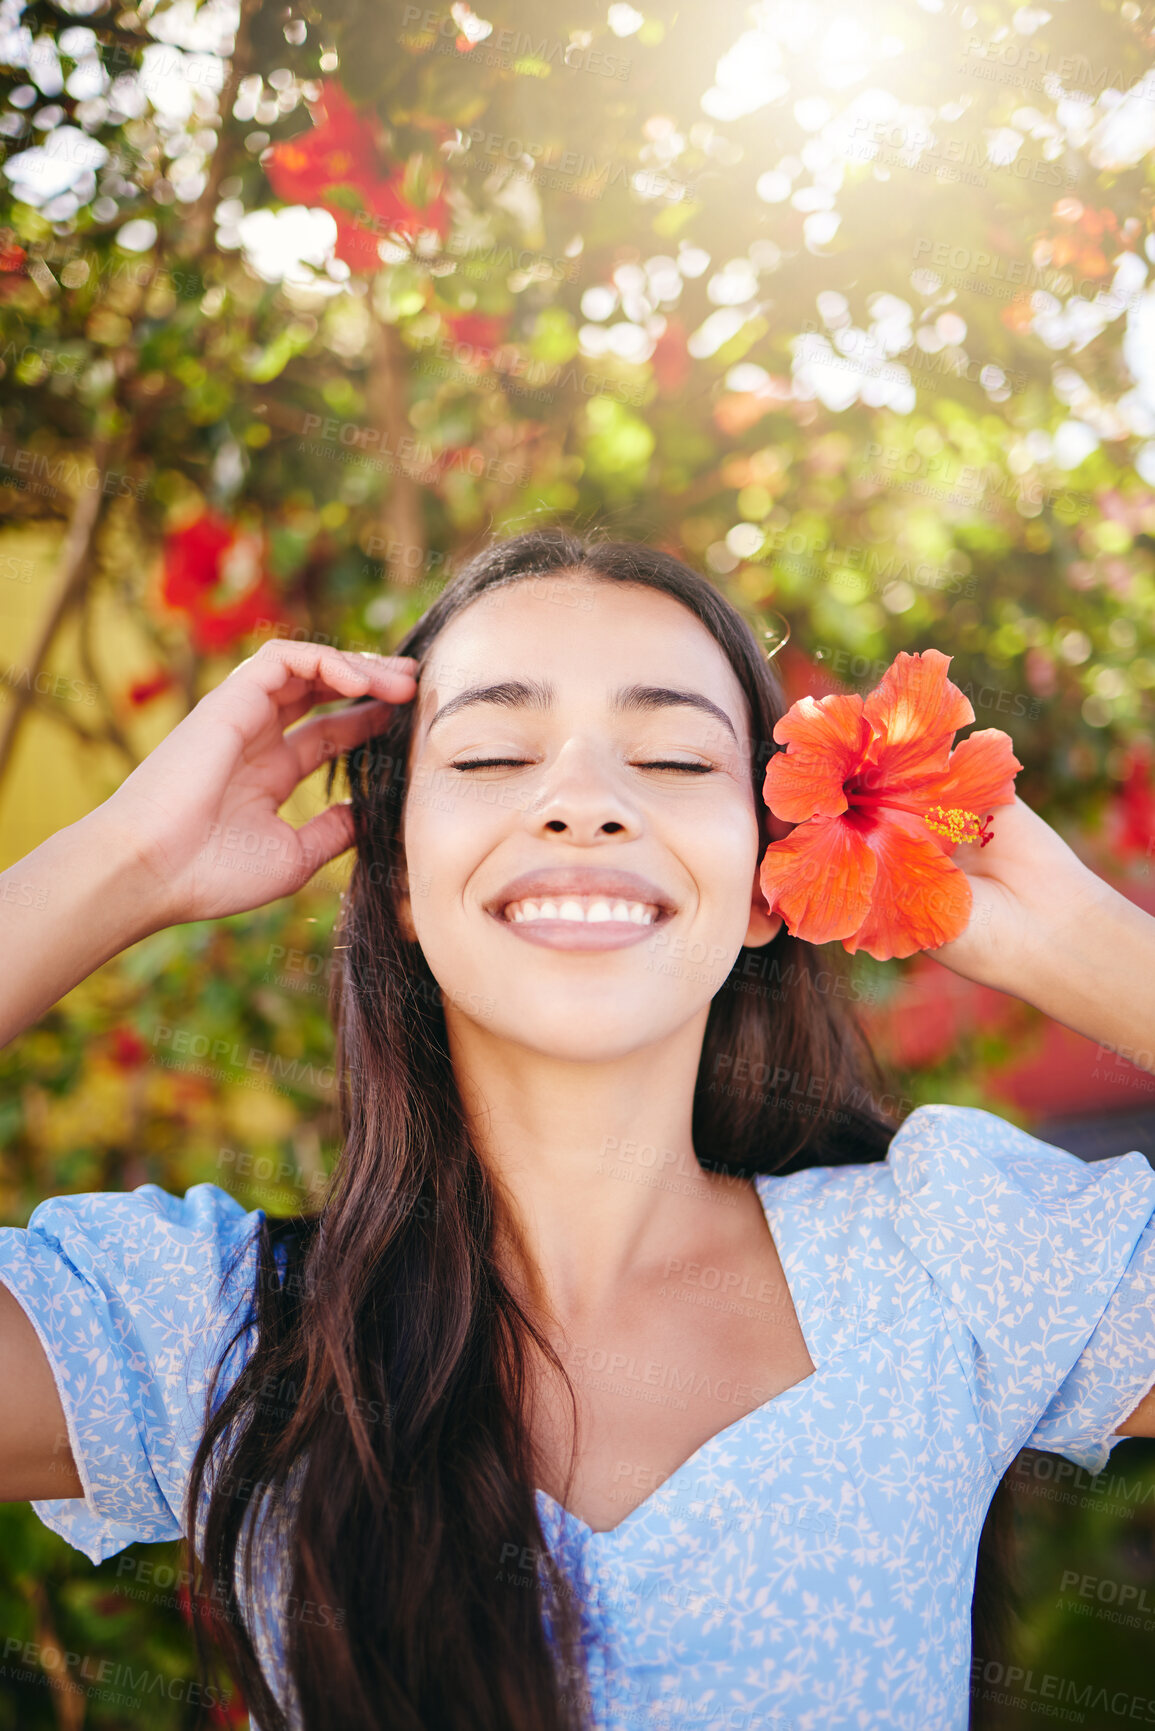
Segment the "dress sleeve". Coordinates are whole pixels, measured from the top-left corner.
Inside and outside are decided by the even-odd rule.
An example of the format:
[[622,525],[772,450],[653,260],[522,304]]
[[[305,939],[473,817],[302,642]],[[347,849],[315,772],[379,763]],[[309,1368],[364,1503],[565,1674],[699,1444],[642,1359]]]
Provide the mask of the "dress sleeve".
[[[201,1182],[180,1198],[148,1183],[128,1193],[96,1193],[53,1198],[36,1207],[26,1229],[0,1229],[0,1278],[27,1313],[47,1354],[64,1412],[71,1447],[85,1495],[32,1503],[43,1522],[97,1563],[136,1541],[165,1541],[184,1534],[183,1509],[191,1463],[206,1422],[206,1398],[212,1370],[240,1323],[250,1316],[261,1209],[248,1213],[220,1187]],[[251,1345],[251,1330],[229,1351],[218,1400],[238,1376]]]
[[1019,1449],[1029,1444],[1069,1455],[1093,1472],[1102,1469],[1117,1439],[1115,1429],[1155,1383],[1155,1170],[1138,1151],[1089,1164],[1023,1131],[992,1112],[935,1104],[915,1109],[892,1139],[887,1159],[898,1195],[895,1230],[934,1284],[968,1381],[988,1457],[1000,1476]]

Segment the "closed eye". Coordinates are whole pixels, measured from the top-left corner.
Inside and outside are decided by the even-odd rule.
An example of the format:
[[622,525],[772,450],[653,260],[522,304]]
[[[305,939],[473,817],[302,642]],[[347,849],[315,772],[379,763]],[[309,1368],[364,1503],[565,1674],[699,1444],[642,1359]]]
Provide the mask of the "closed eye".
[[[639,763],[637,767],[651,769],[684,771],[698,774],[711,773],[714,766],[710,764],[701,762],[673,760],[661,760]],[[493,758],[489,759],[467,760],[453,763],[449,766],[456,770],[467,770],[488,767],[515,767],[531,761],[511,758]]]
[[712,772],[714,766],[708,763],[685,761],[667,760],[643,763],[637,766],[649,769],[678,770],[702,774]]
[[517,766],[529,761],[509,758],[493,758],[491,759],[469,760],[453,763],[449,766],[456,770],[465,770],[483,767],[506,766]]

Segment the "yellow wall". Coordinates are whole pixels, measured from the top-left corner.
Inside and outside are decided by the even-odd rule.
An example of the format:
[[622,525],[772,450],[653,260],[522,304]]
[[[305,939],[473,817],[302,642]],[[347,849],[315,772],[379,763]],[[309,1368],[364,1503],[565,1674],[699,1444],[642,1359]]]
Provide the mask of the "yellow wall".
[[[81,818],[113,793],[131,768],[122,752],[104,743],[89,744],[77,738],[72,729],[34,707],[25,712],[15,752],[0,783],[0,869],[5,869],[59,829]],[[117,720],[140,756],[144,756],[182,719],[184,698],[180,693],[165,693],[137,711],[126,700],[128,686],[156,670],[159,655],[118,591],[117,577],[104,573],[97,581],[92,604],[92,652],[94,665],[116,707]],[[10,525],[0,531],[0,717],[11,703],[14,683],[34,676],[35,669],[27,670],[27,655],[55,591],[55,566],[63,525]],[[57,686],[80,725],[95,729],[103,723],[103,705],[83,673],[78,648],[78,616],[74,613],[63,622],[48,657],[47,672],[65,682]],[[324,769],[301,786],[284,809],[285,818],[298,825],[324,806]],[[206,665],[205,690],[227,674],[232,661],[221,659]],[[137,590],[143,575],[139,570],[126,573]],[[165,631],[182,631],[178,616]],[[330,866],[329,877],[341,870]]]

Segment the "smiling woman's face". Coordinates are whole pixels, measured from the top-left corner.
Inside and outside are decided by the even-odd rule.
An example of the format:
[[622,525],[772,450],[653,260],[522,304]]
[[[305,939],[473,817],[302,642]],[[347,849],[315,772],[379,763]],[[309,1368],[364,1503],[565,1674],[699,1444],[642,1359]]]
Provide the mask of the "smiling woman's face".
[[560,575],[522,580],[485,594],[442,630],[423,664],[417,692],[403,833],[411,895],[402,912],[444,994],[448,1022],[463,1015],[493,1036],[557,1058],[606,1061],[660,1040],[706,1010],[743,943],[766,943],[778,929],[756,887],[759,846],[746,702],[726,656],[708,630],[679,602],[653,589]]

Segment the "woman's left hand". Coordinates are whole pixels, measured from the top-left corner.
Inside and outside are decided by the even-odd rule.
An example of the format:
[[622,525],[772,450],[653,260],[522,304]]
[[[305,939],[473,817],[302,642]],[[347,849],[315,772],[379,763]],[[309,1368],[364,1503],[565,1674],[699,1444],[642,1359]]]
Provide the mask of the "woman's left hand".
[[1044,819],[1016,795],[1012,803],[994,808],[989,843],[963,843],[951,853],[951,860],[967,874],[973,897],[972,915],[961,937],[926,952],[962,976],[1036,1002],[1034,982],[1050,976],[1056,946],[1064,946],[1077,927],[1093,917],[1116,892],[1086,864]]

